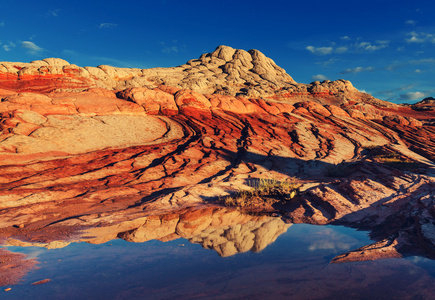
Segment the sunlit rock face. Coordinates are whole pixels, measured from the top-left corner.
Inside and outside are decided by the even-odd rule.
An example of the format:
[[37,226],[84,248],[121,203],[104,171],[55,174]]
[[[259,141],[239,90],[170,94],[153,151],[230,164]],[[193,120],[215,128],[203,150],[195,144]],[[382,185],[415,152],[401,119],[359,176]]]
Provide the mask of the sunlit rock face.
[[314,98],[320,97],[335,102],[339,99],[341,103],[354,98],[359,99],[374,100],[370,95],[358,92],[349,81],[342,80],[334,81],[314,82],[310,84],[299,84],[270,58],[259,51],[254,49],[247,51],[222,45],[210,53],[205,53],[198,58],[190,60],[185,64],[176,67],[166,68],[139,69],[135,68],[117,68],[105,65],[94,67],[79,67],[59,58],[49,58],[28,63],[0,62],[0,88],[12,91],[45,93],[56,91],[71,91],[75,92],[97,87],[112,90],[122,90],[130,88],[143,88],[152,89],[162,85],[171,86],[180,89],[187,89],[204,94],[218,94],[235,96],[256,97],[264,96],[275,97],[285,97],[302,96]]
[[[399,254],[409,250],[429,256],[435,243],[432,233],[433,199],[424,197],[433,194],[435,149],[434,112],[430,99],[416,106],[391,104],[358,91],[346,80],[328,81],[299,84],[271,60],[256,50],[246,51],[221,46],[179,67],[142,70],[104,66],[81,68],[58,58],[26,63],[1,62],[0,70],[0,239],[18,237],[26,241],[48,243],[54,239],[68,240],[81,229],[107,230],[95,243],[114,239],[121,231],[126,239],[141,241],[158,238],[163,240],[183,236],[225,255],[233,252],[259,249],[284,229],[285,225],[245,222],[211,226],[207,213],[193,219],[198,225],[176,215],[164,221],[150,218],[188,207],[218,203],[219,198],[250,187],[246,185],[252,179],[271,178],[281,181],[294,177],[302,186],[296,198],[279,209],[288,222],[322,224],[337,223],[372,229],[377,241],[390,241]],[[260,232],[269,226],[273,228],[270,237]],[[210,240],[201,235],[205,231],[215,239]],[[155,225],[156,231],[144,229]]]

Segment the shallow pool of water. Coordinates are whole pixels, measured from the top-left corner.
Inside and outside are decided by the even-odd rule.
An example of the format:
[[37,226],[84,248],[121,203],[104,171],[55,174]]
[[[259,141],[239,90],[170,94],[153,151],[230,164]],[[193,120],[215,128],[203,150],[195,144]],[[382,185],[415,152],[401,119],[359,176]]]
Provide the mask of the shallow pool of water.
[[[247,252],[221,258],[214,250],[203,249],[201,245],[189,243],[185,238],[163,243],[155,240],[142,243],[132,243],[118,239],[99,245],[76,243],[61,249],[50,250],[34,247],[7,247],[9,251],[20,252],[39,259],[39,269],[32,271],[8,292],[1,291],[0,299],[211,299],[369,299],[404,298],[427,299],[434,295],[435,279],[435,264],[431,260],[415,257],[407,259],[388,259],[365,262],[330,264],[330,260],[337,255],[370,243],[367,233],[344,227],[300,224],[292,226],[273,243],[258,253]],[[43,279],[51,279],[48,283],[37,285],[30,284]]]

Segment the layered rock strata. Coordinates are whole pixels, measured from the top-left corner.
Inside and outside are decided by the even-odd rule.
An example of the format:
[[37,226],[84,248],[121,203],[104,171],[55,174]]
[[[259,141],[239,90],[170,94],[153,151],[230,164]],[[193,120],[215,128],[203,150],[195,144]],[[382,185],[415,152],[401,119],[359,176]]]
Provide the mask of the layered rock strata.
[[[49,59],[28,64],[2,63],[0,119],[0,237],[44,243],[70,239],[89,227],[126,226],[121,224],[152,215],[159,215],[192,206],[218,203],[218,199],[241,189],[248,189],[249,182],[263,178],[286,180],[291,177],[302,184],[301,192],[291,203],[279,208],[286,222],[323,224],[338,223],[371,230],[374,238],[388,253],[377,257],[418,254],[432,257],[435,240],[431,233],[433,214],[433,178],[435,132],[431,125],[435,117],[435,112],[418,110],[385,102],[359,92],[347,80],[316,82],[306,85],[297,84],[269,59],[255,51],[244,52],[227,47],[219,47],[214,51],[173,70],[157,69],[154,80],[142,70],[100,67],[93,69],[72,66],[61,60]],[[189,65],[196,74],[200,68],[212,79],[202,87],[186,73],[176,73]],[[362,250],[351,259],[371,259],[377,256],[368,251]],[[137,224],[137,235],[143,238],[158,229],[139,229],[144,224]],[[225,74],[221,78],[205,71],[214,64]],[[134,240],[134,227],[123,230],[123,237]],[[203,236],[194,235],[191,239],[212,248]],[[158,72],[165,75],[166,81],[161,81]]]

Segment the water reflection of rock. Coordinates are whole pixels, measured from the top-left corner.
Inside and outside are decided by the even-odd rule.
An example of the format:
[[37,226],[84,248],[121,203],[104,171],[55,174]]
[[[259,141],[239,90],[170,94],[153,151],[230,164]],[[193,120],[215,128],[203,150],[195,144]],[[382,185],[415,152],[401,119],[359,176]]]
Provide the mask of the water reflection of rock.
[[208,208],[184,210],[178,213],[173,213],[157,216],[153,216],[146,218],[144,224],[134,229],[119,234],[118,236],[123,239],[132,242],[143,242],[154,239],[164,241],[180,238],[188,239],[192,243],[201,244],[204,248],[215,250],[219,255],[224,257],[233,255],[238,253],[250,251],[257,252],[262,250],[275,241],[279,235],[285,233],[292,224],[286,224],[281,218],[266,216],[254,216],[246,214],[236,210],[229,210],[225,208],[207,207]]
[[[136,243],[141,243],[151,240],[157,240],[165,242],[183,237],[192,243],[201,244],[204,248],[215,250],[219,255],[224,257],[247,251],[259,252],[272,243],[292,225],[284,222],[282,218],[263,215],[254,215],[245,213],[238,210],[223,207],[209,206],[199,208],[195,207],[187,208],[176,211],[147,216],[141,216],[134,219],[117,219],[116,214],[111,216],[111,222],[103,223],[85,230],[79,236],[68,241],[56,240],[55,236],[46,235],[42,237],[45,242],[31,241],[10,237],[6,241],[6,246],[19,246],[26,247],[30,246],[43,247],[50,249],[63,248],[74,242],[85,242],[95,244],[101,244],[117,238]],[[96,215],[82,220],[81,226],[90,225],[103,220]],[[62,226],[77,226],[77,219],[63,221]]]
[[[69,241],[57,240],[55,236],[47,235],[43,237],[46,242],[30,241],[23,236],[19,238],[9,237],[6,242],[5,246],[17,246],[26,247],[33,246],[51,249],[63,248],[74,242],[86,242],[94,244],[104,243],[118,237],[130,242],[140,243],[152,240],[159,240],[164,242],[183,237],[193,243],[201,244],[204,248],[215,250],[220,256],[227,257],[238,253],[250,251],[257,252],[262,250],[272,243],[291,226],[278,217],[250,215],[237,210],[220,207],[203,207],[201,208],[186,208],[178,211],[126,220],[115,221],[115,217],[110,224],[97,226],[83,231],[81,235]],[[6,259],[8,264],[0,264],[0,286],[14,284],[36,265],[36,260],[25,259],[25,255],[6,251],[0,248],[0,260]],[[64,226],[68,224],[72,226],[76,224],[76,220],[69,220],[62,222]],[[95,219],[89,217],[88,222],[99,220],[95,215]]]
[[278,236],[286,232],[290,224],[285,224],[280,218],[270,219],[253,221],[243,224],[235,224],[237,225],[216,229],[212,228],[204,230],[202,233],[188,240],[193,243],[199,243],[205,248],[215,250],[219,255],[224,257],[233,255],[238,253],[250,251],[257,252],[262,250],[275,241]]

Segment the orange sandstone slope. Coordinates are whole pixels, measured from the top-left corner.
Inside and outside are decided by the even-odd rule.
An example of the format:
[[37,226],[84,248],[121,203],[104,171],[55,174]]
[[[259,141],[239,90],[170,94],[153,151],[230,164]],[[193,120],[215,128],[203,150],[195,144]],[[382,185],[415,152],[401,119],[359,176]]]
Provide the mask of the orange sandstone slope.
[[257,50],[236,50],[226,46],[220,46],[214,51],[175,68],[129,69],[105,66],[80,68],[60,59],[48,59],[27,63],[0,62],[0,229],[0,239],[19,239],[24,241],[45,242],[70,239],[80,234],[79,229],[119,227],[119,235],[125,222],[132,222],[136,218],[159,215],[187,207],[206,205],[247,185],[257,178],[294,179],[302,184],[300,193],[291,203],[280,209],[286,222],[322,224],[335,223],[371,230],[373,238],[380,244],[339,257],[335,261],[358,260],[414,254],[432,256],[435,249],[435,238],[432,234],[434,207],[435,111],[411,106],[400,106],[377,99],[354,88],[350,82],[343,80],[298,84],[269,58]]

